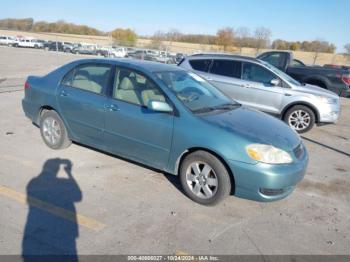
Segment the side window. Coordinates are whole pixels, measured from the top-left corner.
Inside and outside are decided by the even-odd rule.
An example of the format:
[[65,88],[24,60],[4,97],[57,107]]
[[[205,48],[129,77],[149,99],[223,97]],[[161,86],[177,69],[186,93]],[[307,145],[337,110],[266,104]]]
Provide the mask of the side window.
[[220,75],[229,77],[240,78],[241,76],[241,66],[242,68],[241,62],[237,61],[229,60],[214,60],[212,67],[211,65],[210,73]]
[[301,61],[294,59],[291,61],[291,66],[304,66],[304,65]]
[[259,65],[254,64],[250,63],[244,63],[243,68],[242,79],[244,80],[262,83],[267,86],[271,86],[271,80],[278,78],[277,76],[276,76],[271,72]]
[[144,75],[129,69],[121,68],[117,67],[115,72],[113,98],[134,104],[147,107],[149,101],[152,100],[160,101],[164,102],[166,99],[162,91],[150,80]]
[[189,62],[192,68],[195,70],[203,72],[208,72],[210,67],[211,61],[210,59],[197,59],[193,60],[190,60]]
[[262,60],[278,68],[284,67],[283,66],[284,58],[283,54],[279,53],[270,53],[261,58],[261,60]]
[[62,84],[68,86],[99,94],[101,94],[106,87],[108,83],[109,75],[111,68],[109,65],[101,65],[96,64],[92,65],[87,65],[79,66],[72,70],[66,75],[62,81]]

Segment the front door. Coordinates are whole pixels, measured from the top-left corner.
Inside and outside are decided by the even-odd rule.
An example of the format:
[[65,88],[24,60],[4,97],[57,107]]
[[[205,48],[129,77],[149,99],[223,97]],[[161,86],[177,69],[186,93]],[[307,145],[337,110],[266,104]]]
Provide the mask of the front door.
[[150,99],[161,101],[166,101],[166,97],[157,85],[143,74],[126,68],[120,68],[116,67],[113,92],[107,103],[105,130],[105,139],[108,151],[113,153],[120,154],[127,157],[153,166],[162,169],[166,167],[171,147],[174,118],[172,114],[156,112],[147,108],[147,104]]
[[[242,103],[253,108],[269,113],[277,115],[281,113],[281,106],[284,94],[285,94],[285,88],[282,87],[282,80],[280,79],[273,73],[260,65],[254,63],[244,62],[242,72],[242,87],[245,91],[245,96],[242,101]],[[279,81],[279,85],[273,85],[271,80],[275,80]]]

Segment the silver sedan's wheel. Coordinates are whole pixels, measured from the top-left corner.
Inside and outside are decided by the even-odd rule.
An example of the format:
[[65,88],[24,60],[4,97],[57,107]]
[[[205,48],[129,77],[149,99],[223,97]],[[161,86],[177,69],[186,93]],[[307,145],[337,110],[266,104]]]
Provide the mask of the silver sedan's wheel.
[[62,149],[68,147],[72,141],[68,137],[67,130],[61,118],[55,111],[51,110],[52,111],[45,111],[42,115],[40,121],[40,130],[42,138],[47,146],[53,149]]
[[52,117],[47,117],[43,122],[43,136],[47,143],[49,143],[54,146],[55,145],[60,141],[62,133],[61,130],[59,123]]
[[293,129],[297,132],[300,133],[304,133],[308,131],[312,128],[315,123],[315,114],[312,109],[306,106],[302,105],[295,105],[286,112],[284,116],[284,121]]
[[180,175],[180,179],[183,189],[187,196],[196,202],[205,205],[214,205],[218,203],[229,195],[231,191],[231,180],[230,175],[223,162],[213,155],[206,151],[198,150],[186,156],[184,160],[182,161],[179,174]]
[[305,111],[301,110],[297,110],[293,112],[292,113],[289,117],[288,121],[289,125],[297,131],[300,131],[308,128],[310,124],[311,118],[309,113]]
[[189,188],[194,194],[200,198],[205,199],[211,198],[216,194],[218,186],[218,180],[216,175],[213,169],[209,164],[202,162],[193,162],[188,168],[186,172],[186,176],[187,184]]

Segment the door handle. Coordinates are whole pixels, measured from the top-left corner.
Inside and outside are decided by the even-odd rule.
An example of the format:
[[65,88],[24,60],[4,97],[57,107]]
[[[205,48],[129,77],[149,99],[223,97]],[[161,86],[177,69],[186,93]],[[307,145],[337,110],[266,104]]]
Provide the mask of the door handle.
[[119,107],[113,104],[110,105],[107,105],[106,108],[107,110],[112,111],[118,111],[121,109],[117,108]]
[[60,94],[60,96],[65,97],[69,96],[69,93],[67,91],[63,90],[62,90]]
[[242,84],[241,87],[248,88],[250,88],[252,86],[248,84]]

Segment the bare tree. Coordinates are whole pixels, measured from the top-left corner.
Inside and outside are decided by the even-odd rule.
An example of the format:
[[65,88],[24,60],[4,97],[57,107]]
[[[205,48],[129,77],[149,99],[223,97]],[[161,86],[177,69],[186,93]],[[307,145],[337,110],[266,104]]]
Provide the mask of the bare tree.
[[350,54],[350,43],[349,43],[344,46],[344,47],[347,53]]
[[168,44],[166,48],[166,51],[170,51],[169,50],[173,42],[175,42],[179,41],[180,38],[182,34],[176,29],[172,28],[174,29],[170,29],[165,35],[166,35],[166,39],[168,40]]
[[270,44],[271,30],[265,27],[257,27],[255,31],[255,35],[256,43],[257,53],[259,53],[259,50],[263,48],[267,48],[269,45]]
[[155,32],[151,38],[152,40],[149,46],[151,48],[155,49],[159,49],[159,50],[163,48],[163,42],[166,38],[166,36],[164,32],[159,30]]
[[248,28],[246,27],[239,27],[235,32],[236,39],[236,43],[240,50],[240,55],[242,52],[242,48],[248,46],[248,44],[250,37],[250,32]]
[[233,28],[229,27],[228,27],[221,29],[217,31],[217,41],[218,45],[223,46],[224,51],[226,51],[228,46],[232,46],[234,43],[234,32]]

